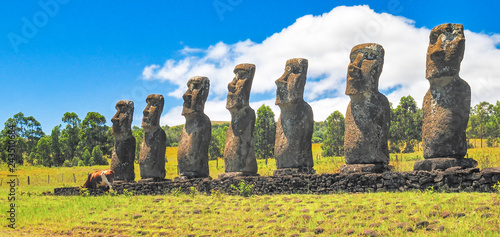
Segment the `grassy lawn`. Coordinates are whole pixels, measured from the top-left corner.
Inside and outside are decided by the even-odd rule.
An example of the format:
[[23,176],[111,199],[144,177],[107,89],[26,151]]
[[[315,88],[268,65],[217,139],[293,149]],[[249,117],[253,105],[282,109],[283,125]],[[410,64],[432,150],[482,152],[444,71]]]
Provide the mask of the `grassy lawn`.
[[[59,236],[59,235],[102,236],[118,235],[127,236],[158,236],[162,235],[173,236],[203,235],[222,236],[290,236],[294,234],[301,236],[312,236],[318,234],[325,236],[354,234],[356,236],[367,234],[386,236],[405,236],[409,234],[416,236],[498,236],[500,232],[500,194],[458,193],[436,193],[428,192],[345,194],[317,195],[285,195],[240,197],[221,194],[209,196],[197,193],[190,195],[182,194],[178,195],[170,194],[158,196],[139,196],[65,197],[21,195],[16,203],[19,207],[18,214],[18,229],[12,232],[3,226],[0,230],[0,235]],[[2,211],[1,220],[6,215]]]
[[[192,235],[231,236],[291,236],[340,235],[405,236],[409,234],[416,236],[500,236],[500,194],[466,193],[436,193],[431,190],[424,192],[345,194],[252,196],[247,198],[220,193],[209,196],[199,193],[188,195],[175,193],[158,196],[142,196],[128,195],[93,197],[67,197],[41,196],[41,192],[52,191],[56,187],[83,185],[89,171],[109,168],[109,166],[75,167],[62,167],[52,168],[28,166],[19,167],[16,173],[20,183],[16,196],[17,229],[13,231],[7,228],[8,193],[7,182],[7,166],[1,165],[0,170],[0,204],[0,220],[0,236],[108,236],[112,235],[131,236],[151,235],[184,236]],[[344,162],[343,157],[321,157],[320,144],[313,144],[313,156],[317,173],[336,173]],[[500,166],[500,148],[474,148],[469,150],[469,156],[478,160],[480,168]],[[391,154],[391,163],[396,171],[411,171],[415,160],[422,159],[422,151],[409,154]],[[167,148],[167,178],[172,179],[177,176],[176,148]],[[264,160],[258,160],[259,174],[268,177],[276,168],[274,159],[268,159],[267,166]],[[209,161],[211,177],[215,178],[224,171],[223,159]],[[138,165],[136,165],[136,180],[140,179]],[[29,175],[30,185],[26,184]]]

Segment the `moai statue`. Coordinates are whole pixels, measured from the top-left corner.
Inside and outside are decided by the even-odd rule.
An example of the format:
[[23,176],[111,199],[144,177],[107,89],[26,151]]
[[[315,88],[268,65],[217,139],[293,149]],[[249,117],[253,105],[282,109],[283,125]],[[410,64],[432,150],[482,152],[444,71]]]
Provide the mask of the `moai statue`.
[[112,133],[115,138],[114,149],[113,147],[110,169],[115,172],[115,181],[123,181],[127,182],[134,181],[135,177],[134,168],[136,141],[131,131],[131,124],[133,119],[134,107],[133,101],[127,100],[119,100],[115,107],[117,111],[115,115],[111,118],[112,124]]
[[430,88],[425,95],[423,105],[423,128],[422,126],[423,154],[425,160],[415,162],[414,170],[435,170],[439,169],[444,170],[451,167],[471,168],[477,165],[476,161],[472,159],[463,159],[467,152],[466,135],[466,130],[470,112],[471,92],[468,83],[459,77],[460,65],[463,58],[465,47],[465,39],[462,24],[448,24],[437,25],[430,33],[430,42],[427,53],[426,68],[426,77],[430,83]]
[[382,71],[384,59],[384,50],[381,45],[373,43],[367,43],[354,46],[350,54],[350,63],[348,67],[346,93],[350,98],[350,102],[347,109],[345,122],[344,152],[346,165],[341,168],[341,173],[366,172],[379,173],[390,170],[388,165],[389,161],[388,140],[390,121],[390,106],[387,98],[378,91],[379,79]]
[[209,94],[210,80],[206,77],[195,76],[191,78],[187,84],[188,89],[183,96],[184,103],[182,113],[186,120],[185,126],[182,131],[177,154],[178,164],[178,168],[180,175],[179,179],[201,178],[209,176],[208,157],[208,150],[211,138],[211,121],[204,112],[205,102]]
[[298,173],[314,173],[313,167],[312,146],[311,142],[314,124],[312,108],[303,99],[303,94],[307,76],[308,60],[301,58],[295,58],[287,60],[284,74],[280,78],[275,81],[277,88],[276,104],[280,107],[281,113],[276,126],[275,155],[277,170],[274,171],[274,175],[284,175]]
[[164,104],[164,99],[162,95],[156,94],[151,94],[146,98],[147,105],[143,112],[142,126],[144,130],[144,137],[141,146],[139,161],[141,178],[144,180],[160,181],[164,179],[166,174],[165,167],[166,136],[164,130],[160,127],[159,123]]
[[227,133],[224,153],[225,167],[225,173],[218,176],[221,178],[239,176],[256,176],[258,168],[255,155],[253,135],[256,118],[255,111],[249,105],[249,98],[253,79],[255,71],[255,64],[238,64],[234,70],[235,76],[232,82],[228,84],[228,92],[226,108],[230,111],[232,119]]

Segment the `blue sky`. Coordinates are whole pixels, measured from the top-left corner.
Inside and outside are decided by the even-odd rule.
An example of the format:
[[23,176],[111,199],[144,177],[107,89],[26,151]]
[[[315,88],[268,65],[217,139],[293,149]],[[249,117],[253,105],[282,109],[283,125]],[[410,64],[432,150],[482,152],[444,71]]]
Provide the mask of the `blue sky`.
[[[386,59],[389,55],[392,41],[400,41],[391,30],[402,29],[401,36],[415,34],[419,41],[406,40],[406,47],[419,49],[417,53],[407,52],[418,56],[415,73],[410,69],[401,72],[391,69],[388,58],[381,79],[381,91],[387,94],[392,103],[397,104],[400,97],[410,93],[420,102],[428,84],[424,77],[421,61],[425,59],[426,36],[432,27],[447,22],[462,23],[466,29],[474,33],[470,40],[473,50],[486,52],[484,58],[499,59],[498,48],[500,28],[498,21],[499,4],[492,1],[415,1],[259,1],[235,0],[193,1],[90,1],[42,1],[1,1],[0,8],[0,118],[2,123],[19,111],[37,119],[46,133],[61,122],[64,112],[76,112],[82,120],[88,111],[95,111],[104,115],[109,123],[115,111],[114,106],[119,99],[131,99],[135,102],[134,125],[139,125],[147,94],[159,93],[167,97],[161,124],[175,125],[183,123],[179,108],[183,103],[178,93],[186,88],[181,86],[195,73],[204,73],[202,68],[193,65],[215,66],[208,73],[213,84],[207,105],[213,107],[206,113],[214,120],[230,120],[229,113],[225,111],[225,85],[232,79],[231,70],[240,59],[255,59],[257,70],[251,101],[255,110],[262,103],[273,105],[275,93],[266,81],[273,82],[283,71],[286,57],[305,57],[310,59],[310,79],[306,97],[315,110],[315,121],[325,120],[326,115],[337,109],[344,112],[348,97],[343,95],[347,54],[344,48],[338,56],[326,57],[333,61],[339,60],[339,69],[315,66],[325,64],[321,44],[312,45],[310,51],[318,54],[296,52],[294,42],[310,34],[315,35],[331,28],[340,27],[338,18],[332,18],[332,14],[346,14],[339,22],[352,22],[364,16],[385,17],[382,13],[391,14],[391,23],[380,23],[381,29],[375,36],[369,35],[368,40],[387,42]],[[485,100],[493,102],[499,99],[496,95],[500,85],[494,83],[500,74],[495,67],[484,67],[485,81],[476,82],[476,78],[463,78],[471,84],[482,83],[484,88],[477,89],[474,102]],[[265,67],[266,53],[259,59],[259,52],[274,52],[286,52],[273,61],[277,67]],[[159,70],[180,70],[182,62],[189,62],[185,73],[164,75]],[[405,71],[410,81],[416,78],[419,84],[405,84]],[[325,42],[338,36],[341,29],[327,36]],[[321,85],[335,83],[336,89]],[[471,77],[477,74],[467,72],[462,73]],[[222,68],[224,77],[217,78]],[[471,68],[475,59],[468,61]],[[258,80],[259,67],[263,69]],[[388,74],[383,84],[384,72]],[[172,66],[165,66],[170,59]],[[152,68],[150,76],[146,68]],[[351,6],[368,5],[364,8]],[[364,14],[367,9],[374,13]],[[402,80],[391,79],[391,75]],[[413,59],[407,59],[410,66]]]

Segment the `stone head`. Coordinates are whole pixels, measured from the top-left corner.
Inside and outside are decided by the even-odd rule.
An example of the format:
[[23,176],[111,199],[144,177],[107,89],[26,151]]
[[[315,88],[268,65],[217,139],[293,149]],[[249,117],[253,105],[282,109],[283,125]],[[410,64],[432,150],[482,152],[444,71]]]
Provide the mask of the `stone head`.
[[146,98],[147,105],[143,112],[143,116],[142,125],[141,125],[145,130],[154,128],[159,127],[160,117],[163,110],[164,102],[164,98],[162,95],[158,94],[150,94],[152,95],[148,95],[147,100]]
[[183,106],[182,115],[184,116],[195,113],[204,111],[204,106],[207,99],[209,93],[210,83],[209,79],[207,77],[195,76],[190,79],[187,83],[188,90],[184,93],[183,98],[184,101]]
[[113,134],[117,135],[118,134],[127,134],[131,132],[131,125],[133,118],[134,109],[134,105],[133,101],[127,100],[121,100],[119,101],[118,101],[115,107],[117,111],[115,115],[112,117],[111,121],[113,125],[112,126],[112,130]]
[[431,79],[449,76],[453,76],[458,75],[460,68],[460,64],[463,58],[465,47],[465,38],[463,29],[463,25],[447,23],[445,24],[439,25],[433,28],[430,34],[430,42],[428,48],[426,62],[426,78]]
[[373,92],[378,91],[378,83],[383,67],[385,51],[381,45],[374,43],[367,43],[365,44],[360,44],[353,47],[350,54],[350,61],[348,69],[346,84],[346,95],[353,95],[365,92]]
[[249,98],[255,71],[255,64],[238,64],[234,69],[235,76],[232,81],[228,84],[228,92],[226,108],[230,110],[234,109],[238,110],[246,106],[248,106],[249,102]]
[[287,104],[296,100],[302,100],[307,76],[308,60],[303,58],[295,58],[287,60],[284,74],[278,79],[275,82],[277,86],[276,99],[275,105]]

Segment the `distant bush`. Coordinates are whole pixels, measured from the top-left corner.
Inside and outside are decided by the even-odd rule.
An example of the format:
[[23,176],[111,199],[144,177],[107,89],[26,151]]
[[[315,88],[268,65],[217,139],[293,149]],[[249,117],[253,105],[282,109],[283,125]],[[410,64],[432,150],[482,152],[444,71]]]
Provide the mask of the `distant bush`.
[[72,167],[73,165],[72,164],[69,160],[65,160],[62,166],[65,167]]

